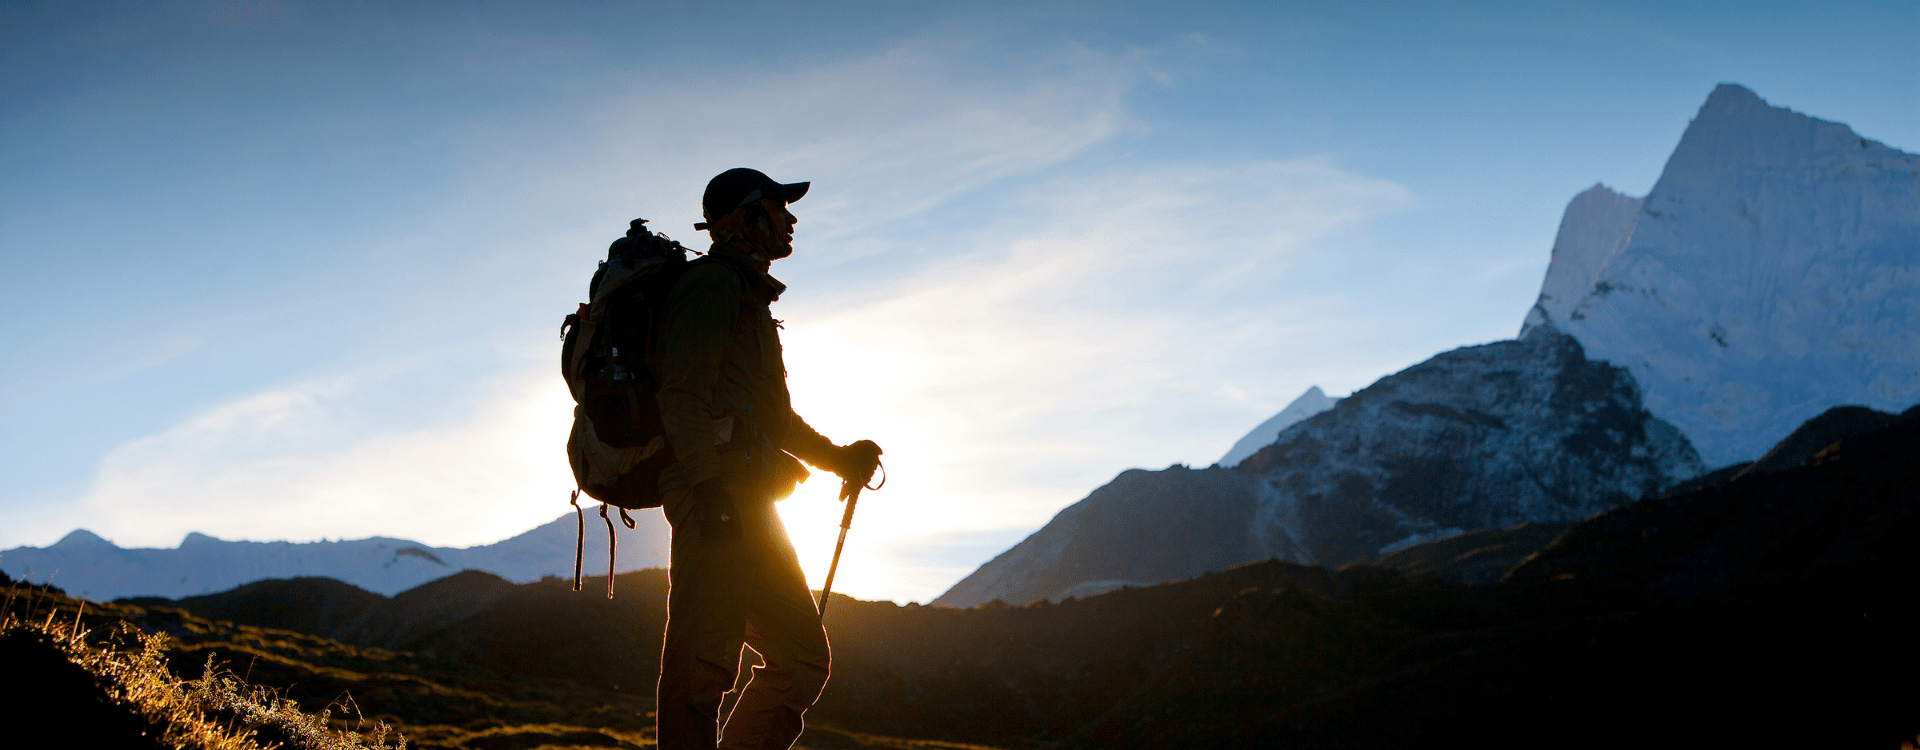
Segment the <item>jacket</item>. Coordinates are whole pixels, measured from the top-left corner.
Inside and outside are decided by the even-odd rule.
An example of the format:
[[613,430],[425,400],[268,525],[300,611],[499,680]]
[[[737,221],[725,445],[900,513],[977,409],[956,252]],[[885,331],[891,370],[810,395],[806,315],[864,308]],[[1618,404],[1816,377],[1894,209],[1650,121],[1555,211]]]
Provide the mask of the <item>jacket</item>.
[[661,492],[689,488],[711,478],[758,488],[774,499],[784,498],[808,473],[795,456],[821,466],[835,447],[792,410],[777,323],[768,307],[786,289],[782,283],[754,268],[741,250],[717,242],[708,254],[718,262],[702,263],[687,271],[668,294],[658,399],[666,436],[678,460],[661,474]]

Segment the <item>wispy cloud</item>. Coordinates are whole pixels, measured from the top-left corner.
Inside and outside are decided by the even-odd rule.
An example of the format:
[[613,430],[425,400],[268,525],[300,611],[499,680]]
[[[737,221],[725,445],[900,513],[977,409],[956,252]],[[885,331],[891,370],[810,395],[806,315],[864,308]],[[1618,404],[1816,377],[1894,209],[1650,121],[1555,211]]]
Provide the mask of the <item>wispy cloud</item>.
[[96,382],[107,382],[168,363],[197,349],[207,341],[204,337],[175,335],[161,343],[158,350],[146,355],[133,358],[115,367],[111,367],[95,376]]
[[211,408],[166,431],[129,442],[103,457],[94,486],[77,502],[87,525],[120,545],[170,546],[189,530],[226,538],[303,540],[381,535],[411,536],[434,544],[484,544],[524,530],[560,514],[571,482],[562,455],[571,403],[556,379],[521,372],[494,381],[465,420],[430,428],[378,423],[379,394],[392,372],[364,371],[271,389]]
[[[670,233],[681,234],[698,218],[698,196],[708,178],[726,167],[754,166],[782,180],[812,180],[817,188],[807,199],[804,221],[818,257],[837,261],[871,255],[893,246],[873,228],[918,215],[987,184],[1064,162],[1134,125],[1125,112],[1125,95],[1150,73],[1149,51],[1106,53],[1068,42],[1037,49],[991,50],[978,39],[946,34],[909,38],[865,54],[795,69],[702,70],[697,76],[657,70],[635,78],[628,89],[579,114],[588,124],[578,148],[560,160],[541,152],[539,161],[494,161],[514,174],[512,182],[546,194],[589,191],[621,213],[640,209]],[[496,142],[487,150],[512,154]]]

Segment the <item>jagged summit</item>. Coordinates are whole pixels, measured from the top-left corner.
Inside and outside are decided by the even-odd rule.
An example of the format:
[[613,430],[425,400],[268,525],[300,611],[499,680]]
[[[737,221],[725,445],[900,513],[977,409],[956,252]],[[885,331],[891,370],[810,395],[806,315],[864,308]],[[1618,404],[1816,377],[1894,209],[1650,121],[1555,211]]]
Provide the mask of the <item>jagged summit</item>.
[[1624,243],[1598,270],[1584,294],[1567,309],[1567,295],[1609,236],[1619,236],[1624,199],[1609,207],[1590,190],[1574,200],[1561,227],[1569,262],[1561,264],[1562,242],[1557,242],[1555,260],[1526,329],[1540,319],[1579,339],[1590,357],[1628,368],[1643,390],[1647,409],[1684,431],[1710,466],[1755,459],[1782,435],[1831,406],[1852,403],[1895,412],[1920,399],[1920,158],[1859,136],[1846,126],[1771,106],[1744,87],[1722,84],[1709,96],[1624,233]]
[[1528,314],[1520,332],[1522,339],[1534,329],[1545,326],[1560,330],[1574,308],[1592,289],[1603,269],[1627,243],[1642,206],[1642,200],[1618,193],[1597,182],[1593,187],[1575,196],[1566,208],[1552,249],[1551,258],[1538,300]]
[[1315,415],[1333,408],[1341,399],[1327,396],[1316,384],[1287,405],[1284,409],[1255,428],[1236,442],[1228,452],[1216,463],[1224,467],[1233,467],[1262,448],[1273,443],[1284,429]]

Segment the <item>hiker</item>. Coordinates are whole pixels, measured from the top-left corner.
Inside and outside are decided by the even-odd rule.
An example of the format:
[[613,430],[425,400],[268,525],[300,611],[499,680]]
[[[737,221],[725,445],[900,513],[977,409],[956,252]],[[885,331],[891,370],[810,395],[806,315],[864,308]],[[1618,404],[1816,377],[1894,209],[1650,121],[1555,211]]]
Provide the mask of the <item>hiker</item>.
[[[787,207],[806,193],[810,183],[780,184],[758,171],[742,168],[725,171],[710,181],[701,202],[714,260],[689,269],[666,296],[666,335],[657,398],[668,441],[678,459],[660,475],[663,509],[672,528],[668,612],[657,698],[657,742],[663,750],[694,748],[787,748],[800,736],[803,713],[817,700],[829,676],[830,647],[804,575],[773,505],[809,475],[796,458],[845,478],[871,476],[880,451],[871,441],[836,447],[791,410],[777,323],[768,307],[786,288],[768,273],[771,262],[791,255],[795,218]],[[716,733],[722,696],[733,686],[744,642],[763,658],[720,732]]]

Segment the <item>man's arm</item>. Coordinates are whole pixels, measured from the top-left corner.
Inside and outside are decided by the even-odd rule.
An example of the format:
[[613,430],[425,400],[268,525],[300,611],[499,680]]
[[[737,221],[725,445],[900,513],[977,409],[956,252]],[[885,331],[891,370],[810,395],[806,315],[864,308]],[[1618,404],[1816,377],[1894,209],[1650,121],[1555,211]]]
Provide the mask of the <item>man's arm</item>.
[[795,413],[791,418],[781,449],[810,464],[831,470],[831,464],[839,450],[830,440],[819,433]]
[[881,451],[877,445],[869,441],[862,441],[844,446],[836,446],[804,421],[797,414],[793,415],[787,439],[782,443],[782,449],[814,466],[828,470],[844,480],[864,484],[874,471]]

